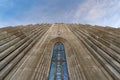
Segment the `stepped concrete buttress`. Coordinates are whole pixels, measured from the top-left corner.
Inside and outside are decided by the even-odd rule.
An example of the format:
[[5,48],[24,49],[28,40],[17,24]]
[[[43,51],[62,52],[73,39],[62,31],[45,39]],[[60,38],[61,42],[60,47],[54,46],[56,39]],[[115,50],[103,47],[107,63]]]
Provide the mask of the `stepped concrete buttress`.
[[0,80],[48,80],[50,69],[52,56],[54,45],[56,42],[60,42],[64,44],[67,63],[68,72],[70,80],[120,80],[120,33],[120,29],[116,29],[107,27],[105,28],[97,26],[86,25],[78,24],[37,24],[35,25],[22,26],[14,27],[1,28],[0,31]]

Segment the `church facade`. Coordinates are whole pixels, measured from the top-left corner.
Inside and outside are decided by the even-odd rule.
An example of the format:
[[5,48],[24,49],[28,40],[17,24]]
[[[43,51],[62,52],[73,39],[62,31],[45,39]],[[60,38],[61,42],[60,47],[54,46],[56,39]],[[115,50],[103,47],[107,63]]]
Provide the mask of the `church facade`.
[[24,26],[14,27],[1,28],[0,31],[0,80],[120,80],[120,34],[119,29],[109,28],[105,28],[97,26],[95,27],[90,25],[74,24],[64,24],[60,23],[62,24],[40,24]]

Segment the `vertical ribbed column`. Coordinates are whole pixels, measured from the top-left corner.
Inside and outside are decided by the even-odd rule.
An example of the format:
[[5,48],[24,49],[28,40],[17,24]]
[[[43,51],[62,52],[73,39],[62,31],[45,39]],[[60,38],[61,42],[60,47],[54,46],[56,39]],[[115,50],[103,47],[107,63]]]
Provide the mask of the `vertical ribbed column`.
[[[18,68],[14,68],[24,57],[27,53],[33,46],[41,37],[49,28],[51,26],[48,24],[47,23],[45,28],[44,24],[40,24],[42,25],[29,25],[25,27],[24,26],[18,27],[5,28],[1,29],[2,33],[1,31],[0,35],[1,33],[0,38],[0,46],[1,44],[0,49],[0,79],[2,79],[6,78],[6,80],[8,79],[10,80],[10,79],[13,75],[11,74],[16,74],[16,69]],[[11,73],[13,72],[12,71],[14,72],[15,69],[15,73]]]

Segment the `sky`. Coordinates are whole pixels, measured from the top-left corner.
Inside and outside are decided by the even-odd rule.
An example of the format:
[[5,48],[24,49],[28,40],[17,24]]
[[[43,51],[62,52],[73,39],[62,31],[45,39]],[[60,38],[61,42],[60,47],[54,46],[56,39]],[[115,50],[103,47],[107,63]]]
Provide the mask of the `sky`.
[[104,26],[119,27],[120,27],[120,0],[0,0],[0,27],[10,26],[23,25],[31,24],[44,23],[74,23],[87,24]]

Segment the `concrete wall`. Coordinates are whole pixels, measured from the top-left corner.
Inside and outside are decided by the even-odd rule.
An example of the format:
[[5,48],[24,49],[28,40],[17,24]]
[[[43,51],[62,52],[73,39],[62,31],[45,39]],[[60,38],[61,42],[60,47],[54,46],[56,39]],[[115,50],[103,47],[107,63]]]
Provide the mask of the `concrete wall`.
[[[1,29],[0,36],[0,66],[0,80],[4,79],[5,80],[47,80],[49,75],[50,66],[54,43],[58,42],[62,42],[64,44],[66,56],[69,75],[70,80],[119,80],[120,78],[120,45],[119,41],[120,41],[119,31],[115,29],[110,30],[112,29],[97,27],[92,27],[89,25],[66,24],[51,24],[53,25],[47,24],[43,24],[39,25],[32,25],[24,27],[17,27],[10,29]],[[116,33],[113,32],[116,30]]]

